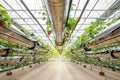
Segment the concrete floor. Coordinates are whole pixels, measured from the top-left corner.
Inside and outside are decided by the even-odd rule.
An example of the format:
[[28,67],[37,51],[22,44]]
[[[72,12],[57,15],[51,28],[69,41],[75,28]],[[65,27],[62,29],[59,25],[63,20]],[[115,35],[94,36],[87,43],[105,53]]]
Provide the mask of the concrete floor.
[[39,65],[37,64],[38,65],[33,65],[32,69],[31,67],[30,69],[28,66],[23,69],[25,70],[19,69],[11,71],[13,72],[13,75],[11,76],[6,76],[5,73],[7,72],[1,73],[0,74],[0,80],[120,80],[120,76],[118,75],[114,75],[118,77],[116,78],[117,77],[113,78],[111,76],[111,74],[107,73],[106,74],[108,75],[104,76],[100,76],[98,71],[94,70],[90,70],[90,68],[86,67],[88,68],[83,68],[83,66],[81,66],[78,64],[77,64],[70,62],[46,62],[48,63],[44,63]]

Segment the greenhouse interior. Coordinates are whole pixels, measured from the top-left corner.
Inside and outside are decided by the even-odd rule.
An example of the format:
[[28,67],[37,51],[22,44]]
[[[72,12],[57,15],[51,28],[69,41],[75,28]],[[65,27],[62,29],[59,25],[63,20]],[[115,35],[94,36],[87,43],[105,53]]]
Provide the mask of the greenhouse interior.
[[120,0],[0,0],[0,80],[120,80]]

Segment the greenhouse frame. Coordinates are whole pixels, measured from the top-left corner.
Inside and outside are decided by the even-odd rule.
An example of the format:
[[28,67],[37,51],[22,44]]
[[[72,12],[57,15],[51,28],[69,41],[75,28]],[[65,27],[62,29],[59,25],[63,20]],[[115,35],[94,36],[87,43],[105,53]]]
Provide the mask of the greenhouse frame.
[[0,0],[0,80],[120,80],[120,0]]

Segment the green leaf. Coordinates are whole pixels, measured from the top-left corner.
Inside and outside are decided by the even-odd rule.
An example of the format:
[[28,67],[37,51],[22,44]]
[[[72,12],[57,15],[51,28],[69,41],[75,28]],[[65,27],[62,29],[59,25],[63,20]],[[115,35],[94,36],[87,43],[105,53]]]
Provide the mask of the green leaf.
[[117,21],[114,19],[113,19],[105,25],[109,26]]
[[47,31],[51,30],[51,24],[50,20],[47,20],[46,24],[47,26],[46,31],[49,32]]
[[76,6],[76,4],[72,4],[72,6]]
[[99,25],[102,27],[102,26],[106,24],[107,23],[101,20]]

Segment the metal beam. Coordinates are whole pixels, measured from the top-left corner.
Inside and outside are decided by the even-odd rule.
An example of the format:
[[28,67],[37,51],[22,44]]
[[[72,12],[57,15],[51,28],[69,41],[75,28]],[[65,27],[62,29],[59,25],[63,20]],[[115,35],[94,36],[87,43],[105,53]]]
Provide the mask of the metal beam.
[[[97,17],[87,17],[89,18],[85,17],[81,17],[81,19],[87,19],[85,18],[90,19],[106,19],[106,17],[99,17],[101,18]],[[36,17],[36,19],[44,19],[41,17]],[[25,18],[22,19],[33,19],[34,18],[30,18],[25,17]],[[13,19],[20,19],[22,18],[10,18]],[[110,19],[112,18],[107,18]],[[75,18],[77,18],[76,16]],[[47,17],[46,19],[48,19]]]
[[[34,9],[30,9],[30,11],[46,11],[46,10]],[[106,9],[95,9],[92,11],[106,11]],[[28,10],[20,9],[15,9],[15,11],[26,11]],[[74,9],[70,11],[77,11],[75,10],[79,11],[82,11],[82,9]],[[8,9],[6,10],[8,11],[12,11],[14,10]],[[86,9],[86,11],[90,11],[92,9]],[[118,9],[120,8],[115,8]],[[115,9],[110,9],[113,10]]]
[[[32,19],[34,18],[27,17],[22,18],[24,19]],[[43,17],[38,17],[35,19],[43,19]],[[13,17],[15,18],[10,18],[13,19],[21,19],[21,18],[17,18]],[[48,19],[47,17],[46,19]]]
[[69,5],[69,9],[67,14],[67,18],[66,21],[65,26],[67,26],[70,13],[71,6],[72,4],[72,0],[70,0]]
[[[39,25],[37,24],[28,24],[31,25]],[[18,24],[21,25],[28,25],[26,24]],[[84,25],[91,25],[89,24],[83,24]],[[45,24],[40,24],[43,25],[47,25]],[[82,25],[82,24],[78,24],[78,25]]]
[[[109,19],[107,18],[113,14],[113,13],[119,9],[120,9],[120,0],[116,0],[107,10],[103,13],[104,14],[99,17],[107,17],[104,19],[102,20],[105,20],[106,18]],[[96,22],[98,23],[100,20],[101,19],[97,19]]]

